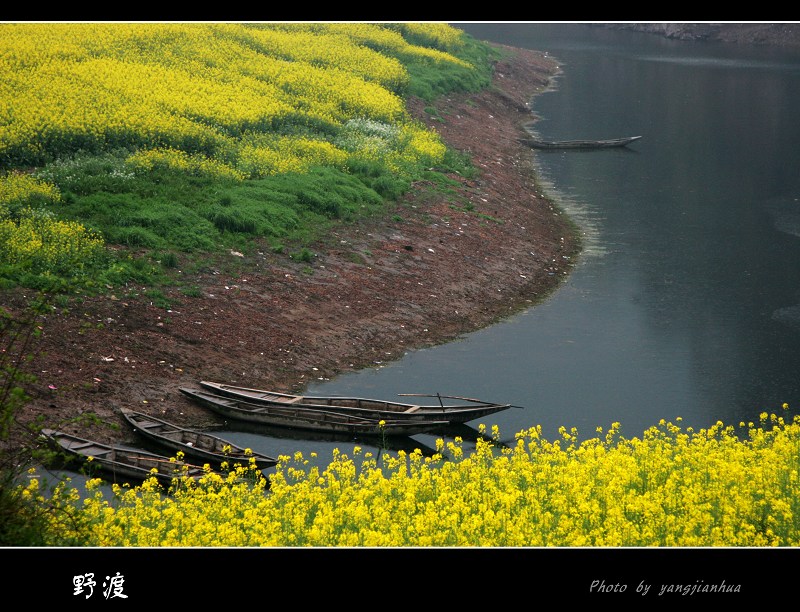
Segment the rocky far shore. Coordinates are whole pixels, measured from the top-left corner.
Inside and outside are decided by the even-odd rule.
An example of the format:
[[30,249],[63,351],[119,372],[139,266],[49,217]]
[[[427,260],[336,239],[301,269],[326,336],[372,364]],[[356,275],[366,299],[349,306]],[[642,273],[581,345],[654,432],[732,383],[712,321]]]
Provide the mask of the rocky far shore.
[[800,23],[784,22],[763,23],[755,22],[727,23],[673,23],[631,23],[603,24],[607,27],[618,29],[626,29],[662,35],[669,38],[684,40],[703,40],[713,42],[721,42],[743,44],[787,46],[800,46]]
[[[506,317],[545,298],[563,281],[580,252],[580,236],[568,218],[543,194],[535,179],[532,150],[517,142],[525,124],[535,120],[529,108],[530,99],[548,85],[558,66],[536,51],[506,48],[508,57],[496,65],[493,88],[479,93],[446,96],[431,107],[416,99],[410,102],[411,113],[439,132],[448,145],[469,154],[480,173],[475,180],[453,175],[454,186],[444,193],[420,182],[384,217],[341,227],[311,250],[317,255],[307,264],[266,250],[254,256],[229,255],[237,273],[227,273],[228,266],[211,264],[188,284],[197,285],[201,297],[187,297],[178,290],[165,292],[173,302],[169,311],[148,301],[144,287],[109,297],[92,298],[46,315],[32,371],[38,379],[29,389],[32,398],[23,411],[24,420],[42,416],[51,424],[86,413],[96,413],[104,424],[65,428],[102,441],[133,441],[133,436],[117,412],[122,406],[147,411],[192,428],[219,423],[216,415],[189,402],[178,390],[203,378],[289,392],[301,391],[309,381],[398,359],[407,351],[446,342]],[[19,308],[24,290],[11,301]]]

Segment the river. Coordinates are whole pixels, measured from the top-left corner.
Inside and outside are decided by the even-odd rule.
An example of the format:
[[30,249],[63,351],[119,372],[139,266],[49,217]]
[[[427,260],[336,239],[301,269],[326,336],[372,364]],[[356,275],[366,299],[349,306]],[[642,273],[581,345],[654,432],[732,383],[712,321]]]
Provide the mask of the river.
[[[796,50],[702,42],[675,41],[653,35],[575,24],[455,24],[479,39],[547,52],[560,63],[553,89],[534,98],[535,130],[544,140],[599,139],[638,135],[643,138],[624,149],[532,152],[544,190],[578,223],[585,235],[585,248],[569,279],[546,302],[508,320],[445,345],[409,353],[396,362],[313,384],[307,393],[391,398],[401,393],[438,393],[484,398],[524,406],[492,416],[485,424],[498,426],[503,440],[511,440],[516,432],[539,424],[551,440],[562,426],[588,438],[618,422],[625,437],[637,437],[662,419],[698,429],[722,422],[758,421],[760,412],[780,412],[784,401],[793,415],[800,406],[800,140],[800,119],[795,108],[800,96],[800,53]],[[430,444],[428,435],[415,437]]]

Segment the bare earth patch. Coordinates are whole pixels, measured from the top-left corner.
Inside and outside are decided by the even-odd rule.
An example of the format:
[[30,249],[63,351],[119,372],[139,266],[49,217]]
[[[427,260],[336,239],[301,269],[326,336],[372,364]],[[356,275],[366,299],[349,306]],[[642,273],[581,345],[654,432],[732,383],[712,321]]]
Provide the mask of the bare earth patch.
[[[400,358],[406,350],[442,343],[485,326],[545,298],[565,277],[579,250],[579,241],[568,219],[542,195],[534,179],[532,151],[515,141],[523,134],[521,126],[534,120],[527,104],[533,95],[546,87],[556,67],[539,52],[510,48],[511,56],[496,65],[495,89],[472,95],[454,95],[437,101],[438,117],[426,112],[420,100],[409,103],[413,114],[438,131],[449,145],[470,154],[481,175],[473,181],[456,175],[457,194],[432,196],[426,185],[418,185],[384,217],[346,226],[310,250],[317,255],[308,264],[269,252],[239,259],[235,275],[211,265],[190,283],[199,286],[201,297],[188,297],[175,289],[171,312],[155,306],[139,291],[138,297],[94,298],[46,316],[33,371],[38,379],[29,390],[33,400],[23,409],[25,419],[44,414],[50,422],[88,412],[118,427],[92,426],[81,435],[105,441],[132,441],[132,436],[117,412],[120,407],[131,407],[195,427],[219,423],[217,416],[187,400],[177,389],[206,378],[289,392],[300,391],[310,380]],[[18,295],[5,296],[10,306],[19,305]]]

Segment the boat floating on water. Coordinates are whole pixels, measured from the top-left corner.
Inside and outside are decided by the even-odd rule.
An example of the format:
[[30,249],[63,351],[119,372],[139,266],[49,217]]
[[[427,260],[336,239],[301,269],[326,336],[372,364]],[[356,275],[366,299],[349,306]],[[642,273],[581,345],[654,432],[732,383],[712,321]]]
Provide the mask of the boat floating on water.
[[154,476],[166,488],[170,487],[174,479],[187,477],[196,481],[213,472],[200,466],[194,465],[163,455],[117,445],[111,445],[86,439],[67,432],[50,429],[42,429],[41,433],[56,451],[64,453],[67,465],[91,471],[89,475],[99,477],[111,483],[127,483],[140,484]]
[[445,420],[420,420],[371,418],[330,410],[325,410],[299,405],[287,405],[252,402],[216,394],[200,389],[181,387],[180,391],[197,403],[229,419],[259,424],[313,431],[336,432],[368,436],[408,436],[439,431],[447,427],[449,423]]
[[468,398],[438,395],[407,394],[401,397],[437,398],[437,404],[426,404],[354,397],[294,395],[203,380],[199,383],[202,388],[215,395],[250,403],[287,408],[301,408],[309,410],[330,411],[366,418],[390,421],[394,420],[411,421],[445,421],[450,424],[464,423],[511,408],[512,404],[496,403]]
[[234,443],[209,433],[185,428],[156,417],[129,409],[123,408],[119,411],[134,431],[145,439],[170,450],[183,452],[186,457],[199,461],[210,463],[219,468],[224,462],[232,466],[238,463],[248,467],[252,459],[259,470],[277,465],[278,459],[239,446]]
[[555,141],[546,141],[533,138],[519,138],[518,141],[532,148],[541,149],[594,149],[623,147],[642,138],[642,136],[634,136],[621,138],[604,140],[577,140]]

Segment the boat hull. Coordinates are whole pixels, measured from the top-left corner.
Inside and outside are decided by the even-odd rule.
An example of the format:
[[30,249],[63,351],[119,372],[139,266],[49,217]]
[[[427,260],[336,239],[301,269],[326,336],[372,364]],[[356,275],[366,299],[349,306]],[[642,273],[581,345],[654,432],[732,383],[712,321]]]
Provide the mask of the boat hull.
[[207,462],[218,467],[225,463],[232,465],[237,463],[247,466],[254,460],[257,467],[263,469],[277,464],[277,459],[260,454],[247,451],[233,443],[209,433],[183,428],[156,417],[123,408],[121,412],[125,419],[140,436],[158,446],[177,452],[182,452],[185,456],[197,461]]
[[375,419],[422,422],[427,421],[445,421],[451,424],[463,424],[510,408],[511,404],[500,404],[457,398],[460,402],[456,404],[445,405],[444,400],[456,398],[442,398],[442,405],[423,405],[366,398],[326,396],[298,396],[251,388],[241,387],[208,381],[201,381],[200,386],[212,394],[244,402],[287,408],[299,408],[321,411],[333,411],[354,416]]
[[64,453],[68,464],[78,466],[88,471],[90,475],[99,477],[111,483],[141,483],[155,476],[159,483],[168,488],[173,484],[173,479],[186,477],[197,480],[210,473],[201,467],[173,460],[172,458],[141,450],[103,444],[52,429],[43,429],[42,433],[55,449]]
[[229,419],[268,425],[313,431],[334,432],[373,436],[407,436],[438,431],[448,426],[447,421],[441,420],[434,421],[426,420],[415,421],[407,420],[402,421],[363,417],[331,411],[312,409],[300,406],[280,406],[247,402],[210,393],[201,389],[184,388],[179,389],[188,397],[220,415]]
[[532,138],[524,138],[518,139],[521,143],[536,149],[595,149],[624,147],[633,142],[639,140],[642,136],[635,136],[625,138],[605,140],[580,140],[558,141],[544,141]]

